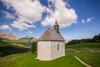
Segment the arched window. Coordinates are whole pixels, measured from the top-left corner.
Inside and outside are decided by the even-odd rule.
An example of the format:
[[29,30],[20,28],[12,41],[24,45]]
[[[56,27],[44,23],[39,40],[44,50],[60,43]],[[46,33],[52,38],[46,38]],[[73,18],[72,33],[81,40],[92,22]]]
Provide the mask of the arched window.
[[59,45],[58,43],[57,49],[59,52]]

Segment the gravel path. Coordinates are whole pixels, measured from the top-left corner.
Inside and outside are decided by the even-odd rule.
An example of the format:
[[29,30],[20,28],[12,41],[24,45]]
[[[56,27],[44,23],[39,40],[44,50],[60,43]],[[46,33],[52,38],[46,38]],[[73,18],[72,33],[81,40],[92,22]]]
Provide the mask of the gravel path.
[[87,64],[81,60],[76,56],[74,57],[81,62],[83,64],[88,67],[93,67]]

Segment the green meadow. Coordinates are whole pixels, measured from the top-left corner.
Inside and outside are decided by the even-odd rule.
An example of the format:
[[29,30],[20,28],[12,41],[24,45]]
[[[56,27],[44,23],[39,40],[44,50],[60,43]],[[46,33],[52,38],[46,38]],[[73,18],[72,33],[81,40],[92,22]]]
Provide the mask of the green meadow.
[[75,50],[79,50],[90,51],[95,50],[93,51],[100,50],[100,43],[83,43],[81,44],[69,45],[66,46],[66,50],[72,50],[70,49]]
[[[74,57],[76,56],[82,60],[84,62],[89,65],[93,67],[100,67],[100,43],[82,43],[80,44],[70,45],[66,45],[66,56],[61,57],[51,61],[41,61],[36,59],[37,55],[38,54],[32,54],[31,52],[21,53],[20,52],[16,54],[12,54],[7,56],[1,57],[0,58],[0,67],[87,67],[84,65]],[[20,39],[17,43],[17,41],[12,41],[4,39],[2,39],[1,42],[1,46],[5,46],[8,45],[8,46],[10,45],[14,47],[18,47],[19,48],[18,46],[26,48],[28,48],[27,46],[19,44],[22,42],[24,42],[24,38],[21,42]],[[85,50],[87,52],[84,52]],[[82,50],[83,52],[81,52]],[[94,52],[91,52],[92,51]],[[99,52],[96,52],[97,51]]]
[[[0,61],[0,67],[87,67],[85,66],[74,57],[75,56],[79,57],[81,60],[90,65],[93,67],[99,67],[100,65],[100,53],[86,53],[74,52],[70,52],[66,51],[66,56],[61,57],[51,61],[41,61],[36,59],[37,55],[37,54],[28,53],[16,54],[11,55],[3,57],[0,58],[1,63]],[[14,57],[20,57],[16,59],[14,59],[12,58],[16,58]],[[8,59],[11,58],[14,60],[12,60]],[[3,60],[4,59],[6,60]],[[4,61],[1,61],[2,60]]]

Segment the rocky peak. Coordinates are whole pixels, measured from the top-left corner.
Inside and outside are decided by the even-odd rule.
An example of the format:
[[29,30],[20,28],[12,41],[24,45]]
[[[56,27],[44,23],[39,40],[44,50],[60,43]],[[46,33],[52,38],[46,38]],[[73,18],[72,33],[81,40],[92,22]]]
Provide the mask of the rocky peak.
[[4,38],[12,40],[17,40],[21,38],[19,37],[14,34],[10,33],[0,32],[0,38]]

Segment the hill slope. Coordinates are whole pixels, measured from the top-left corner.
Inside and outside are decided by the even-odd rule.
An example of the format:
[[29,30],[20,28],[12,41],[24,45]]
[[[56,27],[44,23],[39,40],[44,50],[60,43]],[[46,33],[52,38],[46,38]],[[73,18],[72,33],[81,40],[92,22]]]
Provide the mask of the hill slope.
[[21,44],[25,46],[26,46],[30,47],[32,43],[37,41],[37,39],[33,37],[26,36],[25,38],[21,38],[17,40],[11,40],[12,43]]
[[12,41],[7,39],[1,38],[0,39],[0,56],[4,56],[17,53],[21,53],[29,51],[29,48],[25,46],[20,44],[12,43]]
[[70,45],[66,45],[66,49],[70,49],[81,50],[100,50],[100,43],[84,43],[80,44]]
[[72,40],[66,43],[66,45],[72,45],[85,43],[100,43],[100,32],[99,34],[94,36],[94,37],[90,39],[91,38],[87,39],[78,39]]
[[34,42],[38,40],[37,39],[33,37],[27,36],[23,38],[21,38],[17,36],[14,34],[10,33],[0,32],[0,38],[10,39],[5,41],[7,42],[11,41],[9,42],[16,44],[21,44],[25,46],[29,46],[28,47]]

